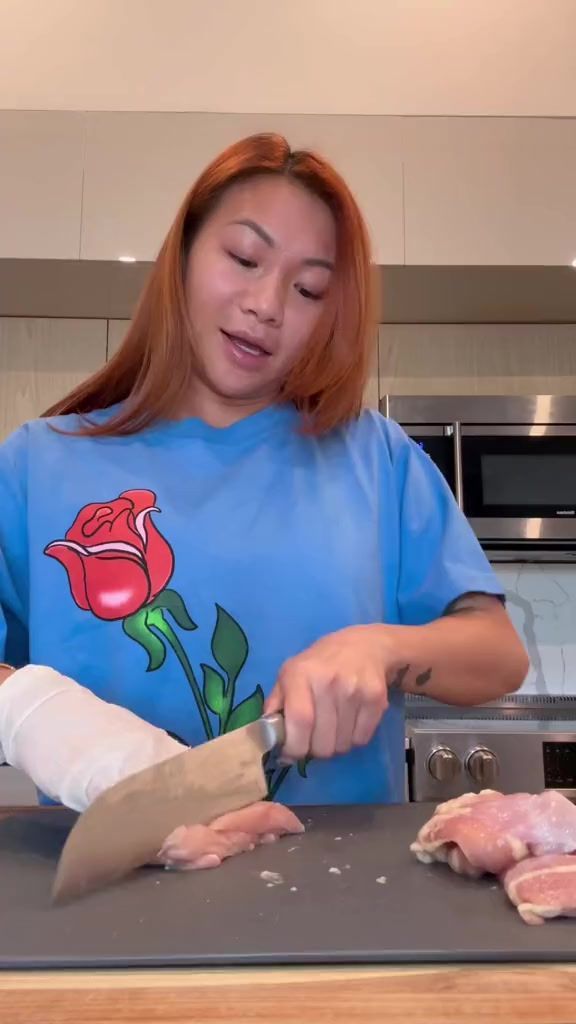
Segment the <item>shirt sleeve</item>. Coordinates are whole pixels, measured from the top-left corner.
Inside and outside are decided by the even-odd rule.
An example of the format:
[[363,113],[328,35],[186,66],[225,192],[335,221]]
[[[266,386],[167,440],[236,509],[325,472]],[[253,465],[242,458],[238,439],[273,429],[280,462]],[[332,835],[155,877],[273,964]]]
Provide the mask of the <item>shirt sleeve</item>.
[[398,499],[400,544],[397,593],[399,622],[409,625],[421,625],[439,618],[454,600],[466,593],[477,592],[504,597],[503,589],[468,522],[458,505],[445,479],[428,455],[396,424],[389,421],[389,436]]
[[25,428],[21,428],[0,446],[0,661],[5,661],[18,667],[28,663],[28,576],[27,521],[25,489],[27,436]]

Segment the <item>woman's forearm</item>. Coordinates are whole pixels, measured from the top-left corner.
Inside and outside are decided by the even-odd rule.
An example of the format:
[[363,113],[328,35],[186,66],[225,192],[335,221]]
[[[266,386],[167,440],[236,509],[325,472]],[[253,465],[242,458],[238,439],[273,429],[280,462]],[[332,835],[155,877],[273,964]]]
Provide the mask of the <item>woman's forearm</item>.
[[518,689],[526,677],[530,662],[523,646],[504,608],[494,598],[479,596],[454,608],[453,613],[424,626],[381,627],[393,630],[394,664],[389,673],[389,686],[410,693],[430,697],[442,702],[459,705],[475,705],[499,698]]

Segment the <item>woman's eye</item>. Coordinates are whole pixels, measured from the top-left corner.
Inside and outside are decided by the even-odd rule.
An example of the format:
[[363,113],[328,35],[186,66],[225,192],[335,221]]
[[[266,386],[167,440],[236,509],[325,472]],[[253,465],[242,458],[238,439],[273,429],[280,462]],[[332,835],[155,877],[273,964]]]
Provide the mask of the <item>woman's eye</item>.
[[257,265],[255,261],[245,258],[231,251],[227,254],[236,262],[241,266],[248,269],[254,269]]
[[308,289],[298,285],[298,290],[301,295],[306,299],[314,301],[318,301],[322,299],[322,294],[312,292]]

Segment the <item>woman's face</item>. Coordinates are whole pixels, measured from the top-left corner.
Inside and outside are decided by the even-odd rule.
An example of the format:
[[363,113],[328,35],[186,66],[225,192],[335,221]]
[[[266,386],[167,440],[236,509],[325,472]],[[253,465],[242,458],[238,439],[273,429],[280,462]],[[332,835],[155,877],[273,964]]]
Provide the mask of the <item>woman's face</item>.
[[274,401],[293,364],[303,351],[325,307],[336,254],[336,234],[333,216],[327,206],[305,189],[285,178],[260,176],[229,188],[192,243],[186,271],[185,289],[204,388],[226,403],[259,407]]

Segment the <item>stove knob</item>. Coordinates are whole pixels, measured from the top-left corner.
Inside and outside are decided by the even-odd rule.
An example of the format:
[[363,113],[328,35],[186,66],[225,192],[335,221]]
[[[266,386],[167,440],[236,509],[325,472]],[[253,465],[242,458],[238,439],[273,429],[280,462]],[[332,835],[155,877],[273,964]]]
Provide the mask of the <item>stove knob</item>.
[[427,768],[430,775],[438,782],[450,782],[459,774],[461,767],[459,758],[452,750],[443,746],[434,749],[429,756],[427,763]]
[[499,764],[496,755],[491,751],[486,748],[477,748],[468,754],[466,761],[466,769],[471,777],[476,783],[485,787],[490,787],[496,782],[499,772]]

